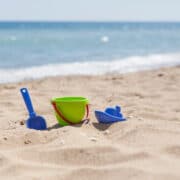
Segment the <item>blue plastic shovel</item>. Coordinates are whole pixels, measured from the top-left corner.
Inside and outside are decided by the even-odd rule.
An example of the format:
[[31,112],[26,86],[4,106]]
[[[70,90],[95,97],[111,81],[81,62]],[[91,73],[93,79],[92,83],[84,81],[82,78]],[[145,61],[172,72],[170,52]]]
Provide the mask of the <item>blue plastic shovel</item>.
[[43,130],[47,129],[47,127],[46,122],[44,118],[40,116],[37,116],[33,108],[29,93],[28,92],[27,88],[24,88],[20,89],[20,91],[22,95],[28,111],[29,113],[29,117],[26,122],[26,124],[27,128],[39,130]]

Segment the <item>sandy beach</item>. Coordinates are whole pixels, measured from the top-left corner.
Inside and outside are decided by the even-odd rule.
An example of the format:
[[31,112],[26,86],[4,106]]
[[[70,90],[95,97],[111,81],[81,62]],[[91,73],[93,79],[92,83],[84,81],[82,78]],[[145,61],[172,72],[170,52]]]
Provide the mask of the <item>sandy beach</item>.
[[[180,165],[180,67],[170,68],[118,75],[88,76],[76,76],[56,77],[18,83],[4,84],[0,85],[0,174],[0,179],[29,179],[86,180],[117,180],[122,179],[155,180],[180,179],[180,173],[179,169]],[[90,101],[90,123],[73,126],[59,127],[55,118],[53,109],[50,103],[51,97],[60,97],[63,96],[82,96],[87,97]],[[44,131],[38,131],[27,129],[24,123],[28,116],[23,100],[19,91],[20,87],[26,87],[29,89],[36,112],[46,118],[48,126],[48,130]],[[127,117],[127,121],[106,125],[102,124],[98,124],[94,114],[95,109],[103,110],[106,106],[121,105],[124,116]]]

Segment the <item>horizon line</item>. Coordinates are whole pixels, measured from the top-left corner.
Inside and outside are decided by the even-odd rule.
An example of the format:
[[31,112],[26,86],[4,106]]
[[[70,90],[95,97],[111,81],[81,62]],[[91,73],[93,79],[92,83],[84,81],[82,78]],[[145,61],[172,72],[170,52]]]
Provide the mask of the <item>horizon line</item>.
[[180,23],[180,20],[176,21],[177,20],[171,21],[173,20],[136,20],[138,21],[134,20],[0,20],[0,23]]

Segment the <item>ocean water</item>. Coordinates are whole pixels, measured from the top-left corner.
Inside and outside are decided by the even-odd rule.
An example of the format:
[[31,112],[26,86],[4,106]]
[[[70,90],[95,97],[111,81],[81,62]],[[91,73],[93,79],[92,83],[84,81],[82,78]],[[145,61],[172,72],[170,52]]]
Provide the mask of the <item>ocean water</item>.
[[143,22],[139,23],[117,22],[110,23],[76,22],[0,22],[0,83],[23,81],[21,80],[41,78],[48,76],[81,74],[84,75],[92,75],[108,73],[123,73],[143,70],[157,68],[167,66],[171,66],[180,65],[180,23],[149,23]]

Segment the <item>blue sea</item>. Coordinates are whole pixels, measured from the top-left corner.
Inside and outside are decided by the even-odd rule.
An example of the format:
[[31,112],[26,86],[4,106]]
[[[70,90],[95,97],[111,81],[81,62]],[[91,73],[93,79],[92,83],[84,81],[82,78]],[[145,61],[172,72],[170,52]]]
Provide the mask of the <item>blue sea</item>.
[[67,75],[96,75],[108,73],[123,73],[171,66],[180,65],[180,23],[169,23],[161,22],[157,23],[137,22],[0,22],[0,83],[15,82],[31,79],[43,78],[48,76]]

